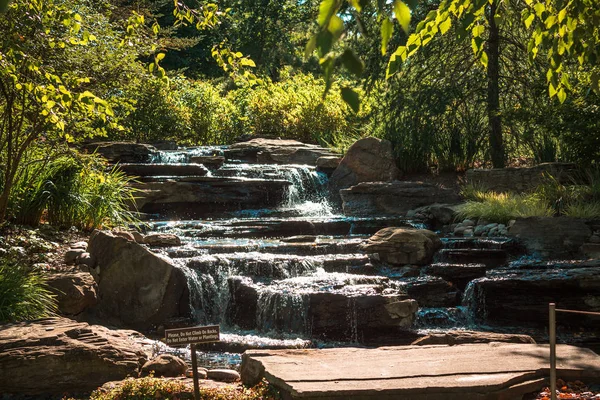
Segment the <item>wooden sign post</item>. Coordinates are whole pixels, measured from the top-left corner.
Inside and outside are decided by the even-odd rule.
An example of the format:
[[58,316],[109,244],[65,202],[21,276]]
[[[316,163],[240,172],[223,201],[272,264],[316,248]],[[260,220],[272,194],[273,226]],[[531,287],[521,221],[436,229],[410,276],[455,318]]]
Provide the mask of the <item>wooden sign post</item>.
[[192,363],[194,387],[194,396],[195,400],[200,400],[197,358],[196,349],[196,344],[201,343],[208,343],[220,341],[220,330],[218,325],[213,326],[205,326],[185,328],[165,330],[165,338],[164,342],[168,345],[174,347],[179,346],[190,345]]

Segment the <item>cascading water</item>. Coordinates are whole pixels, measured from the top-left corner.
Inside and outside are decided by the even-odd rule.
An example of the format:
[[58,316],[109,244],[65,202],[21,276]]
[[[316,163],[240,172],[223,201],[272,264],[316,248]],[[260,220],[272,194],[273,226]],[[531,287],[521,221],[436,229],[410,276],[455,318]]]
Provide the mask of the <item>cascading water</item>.
[[[323,338],[356,344],[364,342],[366,332],[378,332],[377,324],[381,319],[394,329],[401,326],[401,311],[394,308],[405,299],[420,297],[426,302],[451,302],[448,306],[420,306],[412,326],[418,329],[443,329],[470,326],[470,307],[461,305],[456,287],[449,291],[445,282],[438,277],[415,277],[403,269],[387,268],[362,253],[360,245],[370,235],[386,226],[409,226],[424,228],[421,224],[386,216],[351,218],[336,214],[328,201],[328,179],[326,175],[307,165],[249,163],[246,159],[232,160],[224,147],[206,147],[183,150],[160,152],[155,159],[156,163],[196,163],[203,157],[220,158],[219,167],[212,166],[210,178],[198,177],[197,182],[227,180],[242,188],[248,182],[288,181],[282,200],[277,205],[254,209],[244,208],[217,212],[201,220],[156,222],[153,229],[161,232],[177,234],[184,242],[183,246],[162,250],[180,265],[188,280],[194,321],[199,324],[220,324],[223,331],[243,340],[246,335],[254,343],[258,335],[281,338]],[[485,249],[502,250],[503,242],[490,239],[484,243],[474,243]],[[445,243],[445,249],[461,249],[472,245],[468,242]],[[464,303],[473,290],[469,285],[463,297]],[[387,313],[393,314],[394,318],[386,318]]]

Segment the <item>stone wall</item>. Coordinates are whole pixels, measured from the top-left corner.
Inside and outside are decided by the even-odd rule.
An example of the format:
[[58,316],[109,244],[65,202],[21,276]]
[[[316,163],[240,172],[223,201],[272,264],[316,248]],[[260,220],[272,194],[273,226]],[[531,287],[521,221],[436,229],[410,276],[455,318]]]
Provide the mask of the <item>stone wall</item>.
[[549,175],[555,178],[560,182],[567,183],[573,178],[573,173],[577,171],[575,164],[567,163],[544,163],[533,167],[490,169],[476,169],[468,170],[466,176],[468,184],[480,185],[489,190],[500,192],[505,192],[509,191],[520,192],[526,191],[534,188],[542,183],[545,175]]

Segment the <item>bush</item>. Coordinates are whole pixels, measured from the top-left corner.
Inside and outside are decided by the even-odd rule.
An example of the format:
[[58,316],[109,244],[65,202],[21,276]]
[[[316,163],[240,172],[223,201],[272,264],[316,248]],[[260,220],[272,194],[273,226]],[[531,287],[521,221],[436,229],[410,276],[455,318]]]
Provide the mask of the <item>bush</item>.
[[[193,399],[193,388],[180,381],[175,381],[150,377],[136,379],[134,378],[128,378],[120,385],[114,389],[107,391],[97,390],[93,392],[90,398],[92,400],[131,400],[162,399]],[[235,386],[220,388],[200,388],[200,398],[207,400],[274,400],[280,398],[276,391],[264,381],[252,388],[235,387]]]
[[134,203],[135,189],[129,186],[131,179],[116,168],[106,171],[103,164],[97,156],[86,157],[69,155],[58,157],[50,162],[24,172],[14,188],[11,198],[9,213],[16,223],[37,227],[45,211],[48,223],[62,228],[74,226],[85,230],[137,222],[129,207]]
[[506,193],[500,193],[491,192],[487,193],[479,193],[479,201],[467,201],[460,209],[458,214],[460,218],[484,219],[490,221],[501,223],[506,223],[511,220],[519,217],[542,216],[552,216],[553,212],[551,208],[541,199],[535,195],[522,195]]
[[280,82],[269,84],[235,94],[234,98],[242,111],[243,116],[247,118],[250,131],[253,135],[270,136],[299,140],[305,142],[327,144],[333,143],[337,137],[349,134],[351,129],[349,109],[342,99],[337,88],[331,90],[326,101],[321,101],[325,86],[323,81],[312,76],[299,73],[291,75],[287,71]]
[[57,308],[55,297],[47,288],[44,277],[38,273],[29,271],[23,267],[10,262],[6,260],[0,260],[0,323],[13,322],[42,318],[54,315]]
[[589,203],[583,202],[577,202],[567,206],[564,213],[567,216],[579,218],[592,219],[600,218],[600,202],[593,202]]

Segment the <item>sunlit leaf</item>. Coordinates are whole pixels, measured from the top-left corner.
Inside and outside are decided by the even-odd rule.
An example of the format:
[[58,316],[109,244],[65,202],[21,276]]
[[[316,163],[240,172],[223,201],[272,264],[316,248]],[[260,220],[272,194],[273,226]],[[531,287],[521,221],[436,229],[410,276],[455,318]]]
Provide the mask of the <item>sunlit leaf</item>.
[[409,7],[401,0],[394,0],[394,12],[395,16],[403,30],[408,34],[410,25],[411,17],[411,13]]

